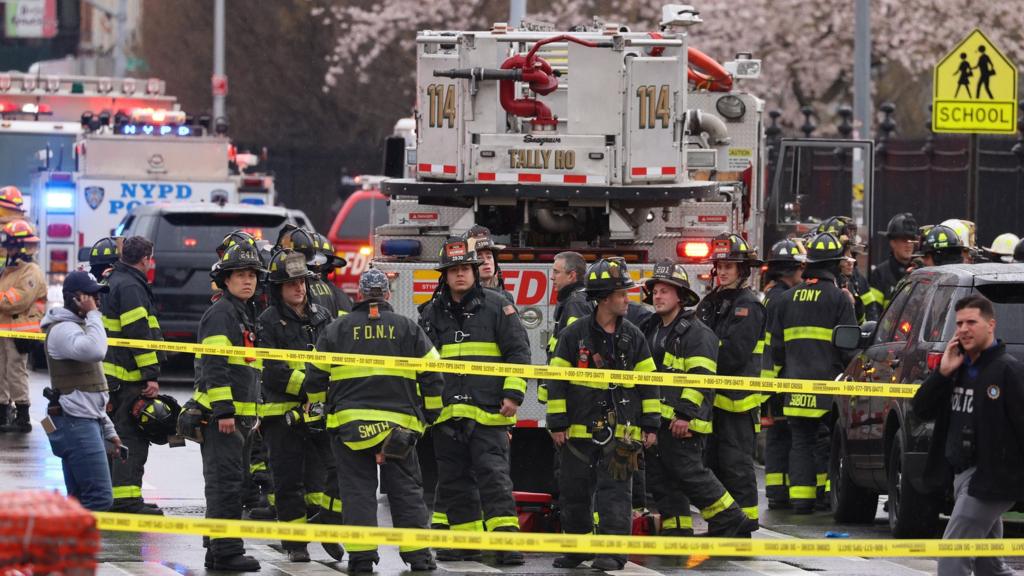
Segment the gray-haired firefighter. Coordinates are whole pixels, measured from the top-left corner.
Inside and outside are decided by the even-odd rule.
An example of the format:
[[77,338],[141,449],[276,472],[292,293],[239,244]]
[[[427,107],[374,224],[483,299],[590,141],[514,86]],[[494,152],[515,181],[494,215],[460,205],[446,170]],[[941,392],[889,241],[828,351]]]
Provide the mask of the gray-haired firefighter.
[[[206,501],[206,518],[241,519],[244,477],[248,470],[248,456],[244,448],[246,435],[250,434],[256,421],[261,361],[254,357],[233,357],[197,354],[195,364],[195,391],[193,398],[207,413],[202,430],[203,441],[201,445]],[[199,324],[199,342],[205,345],[255,348],[256,339],[256,310],[252,300],[265,271],[254,245],[240,244],[228,248],[211,272],[211,276],[223,292],[205,313]],[[241,538],[210,538],[206,541],[207,549],[205,564],[208,569],[232,571],[258,571],[261,564],[246,554]]]
[[[526,380],[516,377],[500,377],[466,374],[453,374],[445,377],[444,408],[432,432],[438,469],[437,499],[446,512],[451,530],[519,531],[519,524],[512,493],[509,456],[510,443],[508,429],[516,423],[516,413],[525,396]],[[439,289],[420,312],[420,323],[440,352],[442,359],[522,364],[530,364],[529,341],[515,308],[500,294],[483,288],[479,281],[479,261],[473,248],[474,239],[449,238],[442,248],[437,269],[441,274]],[[522,554],[514,551],[499,551],[494,554],[499,565],[518,565],[524,562]],[[477,556],[477,552],[439,551],[438,559],[464,559]],[[474,486],[480,499],[473,498]]]
[[[547,425],[561,457],[559,480],[563,531],[572,534],[594,533],[594,510],[598,515],[597,534],[628,535],[631,530],[632,502],[632,481],[642,450],[655,445],[661,418],[659,387],[551,380],[548,384]],[[622,259],[601,259],[587,270],[586,292],[589,299],[596,301],[594,312],[569,326],[560,335],[550,366],[654,372],[656,368],[643,333],[625,318],[629,304],[628,290],[635,285]],[[598,556],[591,565],[598,570],[621,570],[626,562],[625,555],[606,554]],[[589,555],[572,553],[555,558],[553,565],[559,568],[573,568],[588,559]]]
[[[696,315],[716,333],[720,341],[716,373],[723,375],[756,377],[760,375],[765,333],[765,310],[758,297],[748,285],[751,269],[761,264],[755,249],[737,234],[721,234],[713,240],[711,260],[717,285],[698,306]],[[759,519],[758,492],[753,459],[756,431],[759,427],[758,409],[765,396],[757,392],[740,390],[720,390],[714,397],[714,432],[711,437],[708,456],[711,468],[750,519]]]
[[[270,469],[274,479],[277,519],[282,522],[303,523],[310,521],[327,524],[341,524],[342,518],[335,464],[324,422],[322,398],[307,398],[303,388],[306,364],[299,361],[266,360],[264,367],[262,385],[262,403],[258,408],[264,442],[268,451]],[[278,349],[313,350],[318,337],[332,320],[328,311],[310,302],[307,296],[307,281],[317,275],[306,267],[305,256],[289,249],[278,251],[269,265],[270,305],[259,317],[259,346]],[[290,561],[305,562],[311,561],[305,543],[285,540],[282,544]],[[341,560],[343,551],[337,543],[326,543],[323,548],[336,560]],[[309,507],[306,498],[308,492],[316,494],[316,507]],[[315,517],[308,516],[307,508],[315,509]],[[310,411],[302,406],[308,401],[314,408]],[[318,473],[308,478],[310,471]]]
[[[832,380],[843,371],[849,358],[831,343],[834,326],[856,324],[852,295],[838,288],[839,263],[844,257],[844,245],[833,234],[823,233],[812,238],[807,245],[806,268],[803,273],[803,281],[784,293],[775,308],[771,334],[771,351],[781,378]],[[789,455],[789,500],[797,514],[809,514],[813,512],[817,495],[817,471],[822,469],[821,453],[815,450],[822,418],[830,411],[830,395],[787,393],[784,398],[783,412],[788,422],[792,445]]]
[[[393,525],[398,528],[428,528],[428,512],[423,499],[422,478],[414,443],[438,417],[442,407],[443,378],[438,373],[389,368],[312,364],[308,366],[305,386],[311,398],[327,393],[327,425],[332,437],[331,444],[339,470],[339,490],[345,504],[343,513],[345,525],[377,526],[377,507],[378,466],[382,491],[387,494]],[[411,320],[394,312],[388,301],[390,294],[389,280],[383,272],[372,268],[361,276],[359,287],[361,299],[350,313],[331,323],[318,339],[317,351],[428,359],[438,359],[439,355],[425,332]],[[379,560],[377,546],[348,544],[348,572],[369,573]],[[436,566],[429,548],[403,548],[399,552],[413,571],[434,570]]]
[[[696,504],[709,526],[708,534],[714,536],[732,536],[739,532],[749,532],[757,529],[757,522],[747,517],[718,479],[704,464],[703,455],[706,436],[712,432],[712,413],[714,390],[697,387],[661,387],[661,421],[657,444],[649,449],[645,460],[647,484],[655,498],[662,522],[660,535],[669,536],[693,536],[690,502]],[[699,302],[699,296],[691,289],[684,267],[669,260],[662,260],[655,264],[652,277],[645,281],[645,303],[653,305],[655,314],[640,327],[645,335],[658,371],[713,375],[717,370],[718,337],[689,310]]]

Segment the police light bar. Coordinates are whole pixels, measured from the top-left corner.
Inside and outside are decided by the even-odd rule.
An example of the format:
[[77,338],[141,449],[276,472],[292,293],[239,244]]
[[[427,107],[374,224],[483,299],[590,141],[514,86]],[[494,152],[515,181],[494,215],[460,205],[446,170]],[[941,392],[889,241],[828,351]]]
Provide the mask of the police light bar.
[[162,125],[184,124],[186,121],[186,116],[185,112],[178,110],[171,110],[147,108],[136,108],[131,111],[130,118],[133,123],[143,124]]
[[168,125],[156,126],[149,124],[124,124],[118,128],[118,133],[125,135],[169,136],[180,136],[185,137],[193,135],[193,129],[189,126],[170,126]]

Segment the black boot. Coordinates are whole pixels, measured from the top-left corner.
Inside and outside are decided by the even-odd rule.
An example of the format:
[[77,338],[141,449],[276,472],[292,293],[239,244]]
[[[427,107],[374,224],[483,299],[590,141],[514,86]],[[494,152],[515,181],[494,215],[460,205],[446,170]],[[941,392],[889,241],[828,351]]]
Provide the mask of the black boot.
[[32,426],[29,413],[29,404],[15,404],[16,414],[12,421],[3,428],[8,432],[27,433],[31,432]]

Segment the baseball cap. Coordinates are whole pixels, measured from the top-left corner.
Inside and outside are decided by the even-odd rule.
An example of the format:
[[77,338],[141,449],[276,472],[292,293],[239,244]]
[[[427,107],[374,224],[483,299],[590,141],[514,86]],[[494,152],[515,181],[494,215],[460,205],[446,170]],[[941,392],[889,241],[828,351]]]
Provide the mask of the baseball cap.
[[67,293],[72,293],[81,292],[87,294],[105,293],[109,292],[109,286],[99,284],[89,272],[83,271],[74,271],[67,275],[64,282],[62,290]]

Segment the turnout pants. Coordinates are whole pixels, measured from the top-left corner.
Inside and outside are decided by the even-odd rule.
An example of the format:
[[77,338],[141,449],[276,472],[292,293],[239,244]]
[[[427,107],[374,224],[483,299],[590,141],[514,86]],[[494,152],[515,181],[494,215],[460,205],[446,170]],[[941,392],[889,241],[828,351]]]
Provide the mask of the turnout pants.
[[818,430],[818,434],[815,451],[816,491],[817,503],[819,507],[827,509],[830,505],[830,481],[828,477],[828,469],[830,460],[831,444],[831,436],[832,430],[830,426],[826,423],[826,419],[821,418]]
[[[942,539],[1002,539],[1003,535],[1002,515],[1013,507],[1015,503],[1011,501],[999,501],[981,500],[969,495],[967,491],[972,477],[977,469],[972,467],[954,476],[954,488],[955,504]],[[1010,576],[1016,574],[1000,557],[951,557],[938,559],[938,576],[969,576],[972,572],[980,576]]]
[[16,340],[12,338],[2,338],[0,342],[0,408],[6,409],[10,404],[30,404],[29,385],[28,354],[23,354],[19,352],[15,344]]
[[710,448],[708,458],[710,468],[749,518],[754,519],[759,518],[757,482],[754,466],[755,422],[758,418],[755,410],[743,412],[732,412],[715,407],[713,414],[713,432],[710,438]]
[[792,445],[789,455],[789,498],[794,507],[809,508],[813,507],[817,496],[817,472],[820,458],[816,452],[821,418],[816,418],[788,416]]
[[[377,527],[377,507],[378,467],[375,460],[377,450],[373,448],[354,450],[345,445],[337,435],[330,434],[330,442],[337,465],[345,473],[338,475],[339,490],[344,503],[343,520],[346,525]],[[422,477],[415,448],[404,460],[386,460],[380,467],[380,479],[382,491],[388,498],[393,526],[397,528],[429,528],[428,514],[423,497]],[[349,556],[349,564],[362,560],[379,561],[379,556],[375,545],[344,544]],[[400,554],[403,560],[409,563],[431,555],[429,548],[400,547]]]
[[[594,532],[594,514],[596,510],[599,521],[596,533],[601,534],[630,535],[632,526],[632,476],[623,480],[616,480],[611,476],[604,454],[605,447],[583,439],[570,439],[559,450],[561,460],[559,482],[560,486],[561,520],[563,532],[570,534],[586,534]],[[625,555],[607,555],[623,563],[627,560]]]
[[674,438],[665,423],[658,431],[658,443],[646,452],[647,479],[662,519],[662,530],[687,530],[692,534],[691,500],[700,510],[702,517],[709,523],[709,535],[723,534],[745,521],[745,515],[719,480],[703,463],[704,438],[698,435],[682,439]]
[[[264,442],[267,448],[271,472],[274,479],[275,499],[278,520],[282,522],[307,523],[307,510],[315,507],[318,511],[318,520],[322,523],[341,524],[341,501],[338,495],[338,483],[334,458],[328,432],[312,433],[302,426],[289,426],[283,416],[272,416],[262,419],[261,426]],[[283,540],[284,549],[303,549],[306,543]],[[313,486],[305,483],[311,475],[316,482]],[[309,503],[315,499],[315,505]]]
[[[250,434],[255,421],[254,417],[235,417],[236,432],[229,434],[224,434],[218,430],[218,423],[213,417],[203,430],[204,441],[201,446],[206,503],[206,517],[222,519],[242,519],[243,480],[248,471],[248,455],[245,449],[245,437]],[[245,550],[241,538],[204,538],[204,543],[209,549],[210,555],[216,558],[225,558],[242,554]]]
[[776,417],[772,426],[766,428],[765,471],[766,498],[771,502],[785,503],[789,501],[789,462],[791,446],[791,437],[788,419]]
[[110,474],[112,480],[114,501],[112,512],[135,510],[143,505],[142,484],[145,466],[147,462],[150,442],[143,434],[131,412],[133,405],[145,387],[144,383],[132,382],[125,382],[109,378],[111,390],[110,397],[112,409],[111,418],[122,444],[128,448],[129,454],[127,461],[123,462],[118,458],[111,458]]
[[512,493],[509,457],[510,444],[506,427],[481,425],[472,420],[449,420],[434,427],[433,433],[438,479],[436,497],[446,509],[450,530],[480,530],[481,508],[483,511],[483,526],[487,531],[504,530],[518,530],[518,518]]

